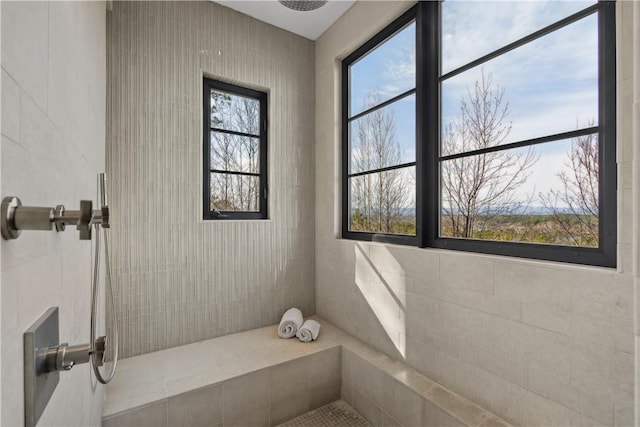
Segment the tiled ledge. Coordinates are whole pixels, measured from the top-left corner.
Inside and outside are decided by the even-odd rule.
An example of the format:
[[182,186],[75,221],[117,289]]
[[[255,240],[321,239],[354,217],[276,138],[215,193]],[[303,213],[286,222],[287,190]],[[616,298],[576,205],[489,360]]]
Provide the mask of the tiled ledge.
[[[319,338],[312,343],[303,343],[294,338],[286,340],[277,337],[277,325],[261,328],[126,359],[119,362],[117,375],[108,386],[103,415],[106,425],[118,425],[117,420],[153,407],[152,424],[171,425],[171,402],[178,402],[185,393],[201,390],[215,394],[213,387],[244,376],[251,381],[266,376],[273,387],[274,373],[291,371],[292,362],[299,361],[298,371],[318,376],[316,383],[324,375],[331,379],[335,374],[323,370],[337,370],[337,380],[343,399],[352,405],[374,425],[387,425],[422,426],[437,425],[479,427],[509,427],[507,423],[476,405],[444,388],[408,367],[375,350],[321,318],[313,316],[322,326]],[[308,390],[306,397],[309,410],[335,398],[332,384],[326,383],[314,394]],[[267,417],[266,424],[274,425],[280,415],[277,408],[266,408]],[[331,361],[337,353],[341,351],[341,368]],[[145,424],[138,418],[132,417],[138,425]],[[286,363],[287,370],[277,368]],[[218,410],[223,411],[225,406],[221,403]],[[313,355],[313,362],[305,358]],[[221,414],[219,425],[223,425]]]

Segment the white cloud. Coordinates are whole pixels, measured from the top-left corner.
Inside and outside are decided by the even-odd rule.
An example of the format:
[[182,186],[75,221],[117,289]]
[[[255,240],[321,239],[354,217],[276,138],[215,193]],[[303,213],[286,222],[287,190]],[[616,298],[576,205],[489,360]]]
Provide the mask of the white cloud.
[[[592,15],[578,22],[503,55],[480,66],[446,80],[443,84],[443,122],[448,123],[459,114],[460,100],[465,97],[484,71],[485,75],[491,74],[493,83],[505,89],[504,101],[509,103],[510,113],[507,119],[513,123],[513,129],[507,142],[515,141],[573,130],[591,120],[597,120],[598,108],[597,17]],[[524,9],[546,4],[541,2],[524,2]]]
[[368,95],[372,93],[378,93],[384,101],[388,99],[415,87],[415,24],[412,23],[352,65],[351,72],[352,114],[361,111]]
[[443,4],[443,71],[447,72],[466,63],[520,38],[586,7],[595,1],[556,1],[550,0],[528,1],[465,1],[447,0]]

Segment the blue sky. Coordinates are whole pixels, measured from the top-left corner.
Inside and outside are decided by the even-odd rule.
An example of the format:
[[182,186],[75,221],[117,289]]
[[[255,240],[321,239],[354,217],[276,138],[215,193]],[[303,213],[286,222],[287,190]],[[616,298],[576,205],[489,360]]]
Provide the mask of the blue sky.
[[[383,101],[415,88],[415,24],[412,23],[351,67],[351,115],[355,115],[362,111],[367,109],[366,100],[368,95],[373,92],[379,93]],[[393,110],[395,116],[396,130],[396,135],[403,151],[403,162],[410,162],[415,161],[415,96],[411,96],[386,108]]]
[[[597,121],[598,110],[597,15],[590,16],[470,70],[446,80],[442,87],[442,112],[444,125],[458,116],[460,100],[483,73],[492,75],[493,81],[505,89],[504,100],[509,102],[510,112],[507,118],[513,126],[506,143],[573,130],[592,120]],[[442,64],[445,73],[590,5],[595,1],[538,0],[534,1],[492,1],[446,0],[443,5]],[[366,94],[377,90],[385,100],[415,87],[415,54],[414,49],[415,25],[411,24],[371,53],[352,66],[352,82],[351,115],[361,111]],[[561,187],[555,174],[565,168],[569,140],[539,145],[535,148],[541,157],[528,181],[521,189],[523,196]],[[415,159],[414,138],[413,102],[404,102],[393,107],[396,119],[396,135],[401,144],[405,162]]]

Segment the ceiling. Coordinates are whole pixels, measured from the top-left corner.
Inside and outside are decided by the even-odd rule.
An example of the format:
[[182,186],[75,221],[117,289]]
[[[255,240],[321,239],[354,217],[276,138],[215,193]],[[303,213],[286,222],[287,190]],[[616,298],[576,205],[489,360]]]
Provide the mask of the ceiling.
[[276,0],[212,0],[218,3],[262,21],[310,39],[315,40],[354,4],[356,0],[330,0],[320,8],[313,11],[301,12],[292,10],[282,5]]

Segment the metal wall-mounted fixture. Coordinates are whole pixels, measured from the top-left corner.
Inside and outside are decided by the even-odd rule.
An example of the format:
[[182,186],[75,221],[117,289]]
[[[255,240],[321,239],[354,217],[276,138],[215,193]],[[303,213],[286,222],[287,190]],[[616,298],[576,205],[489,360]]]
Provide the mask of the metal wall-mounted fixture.
[[94,345],[86,344],[71,346],[66,343],[59,343],[59,322],[58,307],[50,307],[24,334],[24,386],[25,408],[25,427],[35,426],[52,395],[59,381],[59,371],[68,371],[77,365],[87,363],[94,354],[103,363],[106,338],[101,336]]
[[66,210],[64,205],[58,205],[54,208],[23,206],[21,200],[16,196],[4,197],[1,204],[1,221],[0,226],[2,237],[6,240],[18,239],[22,230],[51,230],[55,228],[57,232],[64,231],[67,225],[75,225],[80,234],[80,240],[91,240],[92,231],[92,225],[100,225],[104,228],[109,228],[109,210],[105,202],[100,209],[94,210],[92,200],[81,200],[79,210]]
[[[106,191],[106,175],[102,173],[98,175],[99,208],[94,210],[92,200],[82,200],[78,211],[65,210],[64,205],[59,205],[54,208],[22,206],[20,199],[16,197],[5,197],[1,204],[1,220],[0,225],[2,237],[7,240],[17,239],[23,230],[50,230],[63,231],[67,225],[75,225],[80,234],[80,240],[92,240],[92,228],[95,227],[93,238],[95,242],[95,259],[93,264],[90,339],[89,343],[71,346],[67,343],[59,343],[58,308],[54,307],[48,310],[24,335],[25,426],[35,426],[59,381],[59,371],[69,371],[76,365],[91,362],[96,379],[103,384],[108,384],[115,375],[118,358],[118,326],[115,317],[115,303],[111,282],[109,248],[106,229],[110,227]],[[97,310],[99,299],[98,285],[100,274],[100,229],[102,229],[104,253],[106,286],[110,294],[110,307],[114,318],[113,327],[113,340],[108,342],[106,336],[97,337]],[[103,375],[99,368],[104,365],[105,350],[108,343],[113,356],[113,365],[109,375]]]

